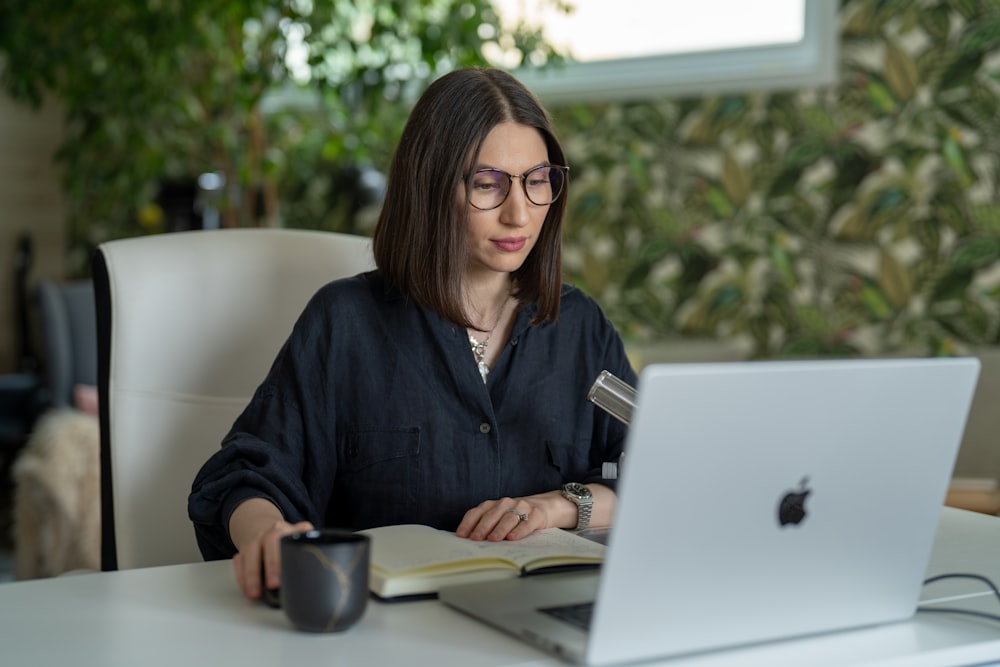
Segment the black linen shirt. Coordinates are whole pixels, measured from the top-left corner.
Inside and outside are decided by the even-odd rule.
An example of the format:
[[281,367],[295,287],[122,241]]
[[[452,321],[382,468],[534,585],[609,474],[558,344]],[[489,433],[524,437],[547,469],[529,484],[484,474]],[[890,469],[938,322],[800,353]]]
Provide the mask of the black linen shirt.
[[419,523],[454,531],[465,512],[485,500],[534,494],[558,489],[567,481],[614,483],[600,479],[602,462],[618,460],[626,433],[625,426],[585,400],[587,392],[601,370],[608,370],[632,385],[637,381],[618,334],[594,300],[572,286],[563,286],[560,316],[554,324],[530,325],[535,306],[518,311],[512,333],[485,384],[479,374],[465,330],[389,290],[377,271],[330,283],[317,292],[302,313],[267,375],[217,451],[203,466],[193,483],[188,509],[205,559],[229,558],[236,551],[228,535],[228,519],[237,505],[250,497],[264,497],[275,504],[288,522],[307,520],[318,526],[360,529],[389,524]]

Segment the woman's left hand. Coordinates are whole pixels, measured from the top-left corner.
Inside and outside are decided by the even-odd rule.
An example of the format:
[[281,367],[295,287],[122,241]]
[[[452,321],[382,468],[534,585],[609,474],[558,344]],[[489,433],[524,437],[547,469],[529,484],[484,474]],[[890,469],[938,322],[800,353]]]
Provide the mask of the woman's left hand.
[[457,536],[477,540],[499,541],[522,539],[537,530],[558,526],[554,516],[559,513],[559,505],[567,505],[562,509],[575,511],[575,506],[563,497],[560,491],[546,493],[518,498],[504,498],[486,501],[466,512],[456,531]]
[[[573,530],[577,527],[579,512],[576,504],[564,496],[561,489],[549,492],[517,498],[504,498],[486,501],[466,512],[456,531],[457,536],[477,540],[499,541],[522,539],[537,530],[554,527]],[[616,505],[616,493],[610,488],[601,484],[586,484],[593,494],[594,500],[590,524],[595,527],[610,526]]]

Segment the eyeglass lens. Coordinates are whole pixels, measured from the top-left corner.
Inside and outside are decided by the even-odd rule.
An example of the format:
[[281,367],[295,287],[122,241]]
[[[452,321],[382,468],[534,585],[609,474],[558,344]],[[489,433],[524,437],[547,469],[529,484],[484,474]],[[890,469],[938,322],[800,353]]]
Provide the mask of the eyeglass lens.
[[[500,206],[508,197],[514,176],[501,170],[484,169],[475,172],[472,176],[470,203],[478,209],[487,210]],[[518,178],[529,201],[536,205],[547,205],[555,201],[561,193],[565,179],[565,167],[541,165],[526,172]]]

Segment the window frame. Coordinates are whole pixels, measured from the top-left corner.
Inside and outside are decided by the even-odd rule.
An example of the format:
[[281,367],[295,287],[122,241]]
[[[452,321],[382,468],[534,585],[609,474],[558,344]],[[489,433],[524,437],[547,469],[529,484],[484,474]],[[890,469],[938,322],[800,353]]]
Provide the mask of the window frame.
[[758,91],[829,85],[837,81],[840,31],[838,12],[839,3],[832,0],[805,0],[803,40],[795,43],[636,57],[587,62],[572,62],[540,68],[519,68],[513,73],[546,104],[557,104],[650,99],[727,93],[734,94]]

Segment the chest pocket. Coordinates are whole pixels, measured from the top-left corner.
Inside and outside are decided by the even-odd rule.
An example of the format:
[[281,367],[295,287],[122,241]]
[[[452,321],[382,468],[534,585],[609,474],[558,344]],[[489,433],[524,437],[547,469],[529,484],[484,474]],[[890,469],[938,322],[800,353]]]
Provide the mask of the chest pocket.
[[583,442],[575,444],[559,443],[547,440],[546,445],[550,464],[557,471],[559,476],[556,480],[560,485],[564,481],[580,481],[586,477],[590,468],[589,457],[589,443]]
[[335,486],[338,510],[351,516],[351,525],[365,526],[409,522],[423,492],[419,473],[420,435],[418,428],[395,428],[391,429],[375,429],[343,433],[338,449],[338,479]]

